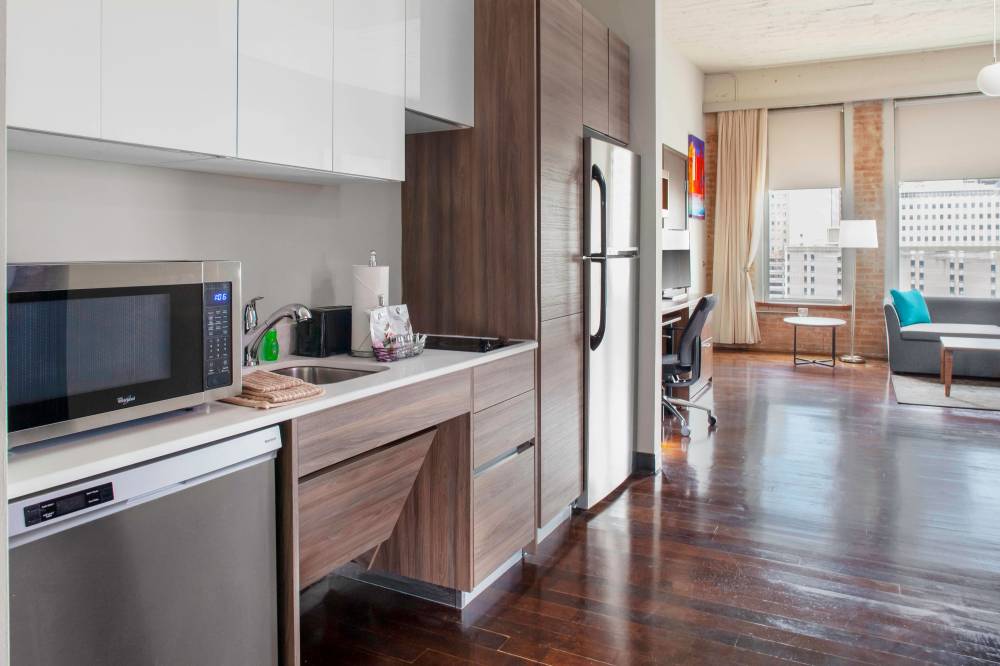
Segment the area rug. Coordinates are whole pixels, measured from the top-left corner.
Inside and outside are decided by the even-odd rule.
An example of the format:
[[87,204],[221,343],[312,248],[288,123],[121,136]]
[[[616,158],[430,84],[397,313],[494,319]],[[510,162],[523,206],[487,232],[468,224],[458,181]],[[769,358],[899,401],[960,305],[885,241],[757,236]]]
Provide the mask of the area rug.
[[947,407],[983,410],[1000,411],[1000,382],[958,378],[953,382],[950,397],[944,396],[944,386],[937,377],[932,376],[892,374],[891,378],[897,402],[903,404]]

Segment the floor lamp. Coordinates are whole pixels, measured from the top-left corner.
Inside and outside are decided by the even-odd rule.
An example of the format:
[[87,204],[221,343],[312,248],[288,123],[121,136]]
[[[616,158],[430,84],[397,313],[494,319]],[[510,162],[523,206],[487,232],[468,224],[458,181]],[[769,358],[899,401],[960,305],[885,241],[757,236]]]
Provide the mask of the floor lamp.
[[873,249],[878,248],[877,226],[875,220],[841,220],[839,231],[839,248],[852,250],[852,289],[851,312],[851,341],[850,354],[841,356],[840,360],[845,363],[861,364],[865,363],[864,357],[855,353],[856,300],[857,292],[857,249]]

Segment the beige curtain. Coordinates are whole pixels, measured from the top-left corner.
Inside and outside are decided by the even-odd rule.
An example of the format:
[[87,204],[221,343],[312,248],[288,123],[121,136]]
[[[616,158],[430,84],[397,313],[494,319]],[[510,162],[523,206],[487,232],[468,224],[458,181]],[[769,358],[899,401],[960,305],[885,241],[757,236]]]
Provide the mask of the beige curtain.
[[752,344],[760,341],[752,282],[752,267],[757,254],[762,225],[767,151],[767,110],[760,109],[723,112],[718,114],[718,133],[713,290],[719,299],[714,318],[714,332],[716,341],[723,344]]

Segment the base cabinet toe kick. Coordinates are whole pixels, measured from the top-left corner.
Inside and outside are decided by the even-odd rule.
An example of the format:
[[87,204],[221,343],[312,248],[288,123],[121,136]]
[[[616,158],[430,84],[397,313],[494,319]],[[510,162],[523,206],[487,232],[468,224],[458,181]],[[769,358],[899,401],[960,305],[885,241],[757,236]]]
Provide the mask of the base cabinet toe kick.
[[534,540],[536,427],[533,350],[386,392],[283,423],[283,448],[279,457],[279,601],[283,663],[299,663],[299,592],[334,573],[460,607],[518,560]]

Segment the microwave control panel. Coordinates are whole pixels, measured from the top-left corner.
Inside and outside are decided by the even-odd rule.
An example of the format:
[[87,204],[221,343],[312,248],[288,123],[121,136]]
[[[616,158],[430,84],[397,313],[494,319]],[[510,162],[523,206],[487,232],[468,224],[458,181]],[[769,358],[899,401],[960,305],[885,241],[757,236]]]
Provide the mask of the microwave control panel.
[[232,353],[232,290],[231,283],[208,283],[204,284],[205,301],[204,305],[205,329],[204,341],[205,365],[205,386],[207,390],[231,385],[233,380]]

